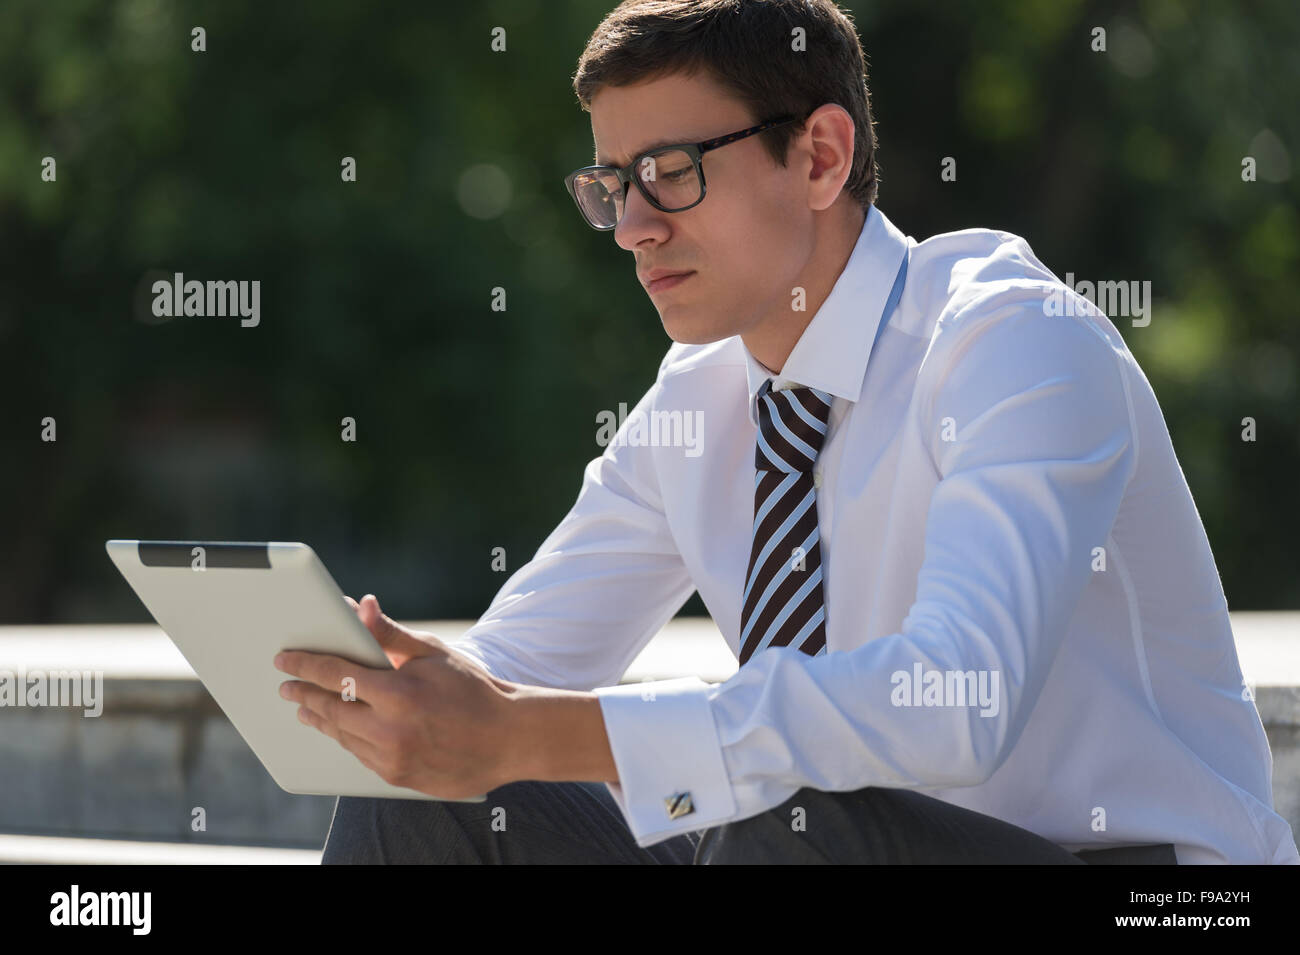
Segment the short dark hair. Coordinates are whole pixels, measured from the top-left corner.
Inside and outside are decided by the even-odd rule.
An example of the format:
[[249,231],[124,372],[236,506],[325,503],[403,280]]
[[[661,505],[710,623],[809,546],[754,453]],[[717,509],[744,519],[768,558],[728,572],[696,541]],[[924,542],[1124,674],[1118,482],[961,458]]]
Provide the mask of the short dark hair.
[[[579,60],[572,84],[583,109],[589,112],[592,98],[604,86],[626,86],[665,75],[706,72],[752,111],[755,123],[792,114],[802,121],[815,109],[830,101],[842,106],[854,120],[855,140],[851,172],[844,186],[865,210],[876,201],[879,177],[864,54],[851,17],[831,0],[624,0],[596,27]],[[759,135],[776,164],[786,166],[788,146],[803,122],[767,130]],[[803,28],[802,49],[794,49],[794,28]]]

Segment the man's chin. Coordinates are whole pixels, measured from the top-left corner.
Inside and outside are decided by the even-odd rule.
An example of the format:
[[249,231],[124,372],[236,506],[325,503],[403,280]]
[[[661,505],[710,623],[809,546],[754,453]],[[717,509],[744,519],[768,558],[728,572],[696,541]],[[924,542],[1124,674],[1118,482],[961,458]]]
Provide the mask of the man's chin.
[[679,316],[673,316],[671,309],[668,316],[661,315],[661,321],[666,332],[673,341],[683,344],[709,344],[736,335],[735,331],[720,327],[713,323],[703,323],[686,320]]

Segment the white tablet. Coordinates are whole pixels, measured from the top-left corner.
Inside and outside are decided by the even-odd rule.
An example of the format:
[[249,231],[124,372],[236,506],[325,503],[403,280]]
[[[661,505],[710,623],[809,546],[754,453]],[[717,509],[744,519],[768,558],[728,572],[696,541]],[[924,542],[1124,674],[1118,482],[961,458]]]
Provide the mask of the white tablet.
[[[108,540],[105,548],[116,566],[278,785],[289,793],[420,799],[436,799],[412,789],[390,785],[332,738],[296,718],[299,704],[279,696],[279,684],[294,677],[275,668],[272,661],[279,650],[293,649],[334,654],[373,668],[391,668],[391,663],[312,549],[304,543]],[[483,802],[483,795],[448,801]]]

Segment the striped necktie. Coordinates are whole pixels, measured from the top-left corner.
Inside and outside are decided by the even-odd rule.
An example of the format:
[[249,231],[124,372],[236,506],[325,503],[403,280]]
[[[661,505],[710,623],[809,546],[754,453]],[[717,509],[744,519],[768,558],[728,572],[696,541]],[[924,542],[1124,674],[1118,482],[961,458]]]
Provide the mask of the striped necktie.
[[772,391],[772,379],[766,380],[758,392],[759,427],[755,458],[756,473],[753,537],[742,604],[739,664],[744,665],[754,653],[771,646],[793,645],[812,656],[825,652],[825,612],[813,467],[826,435],[831,395],[806,386]]

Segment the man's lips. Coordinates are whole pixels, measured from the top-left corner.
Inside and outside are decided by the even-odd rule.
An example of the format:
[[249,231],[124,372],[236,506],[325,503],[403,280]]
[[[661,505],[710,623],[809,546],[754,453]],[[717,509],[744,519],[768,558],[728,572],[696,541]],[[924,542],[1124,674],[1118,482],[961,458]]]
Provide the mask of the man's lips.
[[644,281],[647,291],[651,294],[674,287],[695,273],[691,270],[683,271],[656,270],[647,274]]

